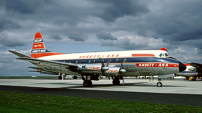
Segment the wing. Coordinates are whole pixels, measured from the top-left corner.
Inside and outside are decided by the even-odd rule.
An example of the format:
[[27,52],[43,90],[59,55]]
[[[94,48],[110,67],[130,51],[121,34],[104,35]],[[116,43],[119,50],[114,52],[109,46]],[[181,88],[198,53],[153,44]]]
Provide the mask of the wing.
[[34,71],[28,71],[31,72],[37,72],[41,74],[47,74],[54,75],[58,75],[58,73],[52,71],[46,70],[42,68],[36,67],[26,67],[29,68],[34,69]]
[[28,68],[37,69],[41,69],[49,72],[56,73],[75,74],[73,75],[78,74],[76,75],[80,74],[77,70],[78,65],[73,64],[69,63],[60,62],[54,61],[50,61],[46,60],[36,59],[29,57],[20,57],[22,58],[17,58],[18,60],[22,60],[27,61],[39,67],[40,68],[36,68],[30,67]]

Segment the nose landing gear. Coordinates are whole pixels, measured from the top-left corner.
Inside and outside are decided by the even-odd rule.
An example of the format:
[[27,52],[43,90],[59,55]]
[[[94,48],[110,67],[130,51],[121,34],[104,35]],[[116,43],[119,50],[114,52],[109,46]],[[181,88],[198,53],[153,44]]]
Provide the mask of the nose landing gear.
[[159,80],[158,78],[157,87],[162,87],[162,83],[160,78]]

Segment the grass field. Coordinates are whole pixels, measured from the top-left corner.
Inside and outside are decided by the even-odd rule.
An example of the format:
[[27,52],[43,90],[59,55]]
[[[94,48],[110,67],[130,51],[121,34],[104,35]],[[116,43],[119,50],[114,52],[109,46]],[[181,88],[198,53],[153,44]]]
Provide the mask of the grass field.
[[3,113],[45,113],[43,112],[52,113],[64,113],[62,112],[70,113],[74,112],[78,113],[85,112],[89,113],[90,112],[102,112],[100,113],[107,112],[113,113],[120,112],[124,112],[149,113],[154,113],[158,112],[162,113],[193,113],[202,112],[202,107],[193,106],[173,105],[162,104],[154,103],[132,102],[128,101],[108,100],[100,99],[82,98],[78,97],[58,96],[52,95],[30,94],[19,93],[9,92],[0,92],[0,112]]

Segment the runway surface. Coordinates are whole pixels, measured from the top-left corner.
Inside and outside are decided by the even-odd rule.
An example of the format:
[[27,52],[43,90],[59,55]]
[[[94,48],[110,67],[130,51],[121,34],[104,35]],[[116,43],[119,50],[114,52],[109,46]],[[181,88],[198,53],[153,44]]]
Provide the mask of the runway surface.
[[[166,80],[162,81],[163,87],[156,87],[157,80],[151,81],[150,83],[148,79],[125,79],[125,85],[112,86],[112,80],[108,80],[92,81],[94,86],[90,87],[83,87],[82,83],[84,82],[80,79],[76,80],[60,80],[54,79],[56,80],[50,79],[0,79],[0,91],[20,92],[24,93],[45,94],[53,95],[70,96],[78,97],[95,98],[105,99],[122,100],[127,101],[148,102],[155,103],[172,104],[187,105],[198,106],[202,106],[202,81],[185,81],[181,79],[177,80]],[[121,82],[122,84],[122,79]]]

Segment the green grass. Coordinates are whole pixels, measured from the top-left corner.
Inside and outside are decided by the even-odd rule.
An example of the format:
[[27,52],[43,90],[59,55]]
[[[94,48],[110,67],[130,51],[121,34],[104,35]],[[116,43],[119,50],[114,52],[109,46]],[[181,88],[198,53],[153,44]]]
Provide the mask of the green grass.
[[83,98],[78,97],[58,96],[52,95],[30,94],[18,93],[10,92],[0,92],[0,112],[3,113],[45,113],[43,112],[52,113],[60,113],[64,112],[68,113],[77,112],[88,112],[86,113],[93,112],[102,112],[100,113],[107,112],[114,113],[118,112],[122,112],[151,113],[158,112],[169,113],[180,113],[178,112],[187,113],[185,112],[190,113],[202,112],[202,107],[192,106],[174,105],[162,104],[154,103],[132,102],[128,101],[108,100],[101,99]]

